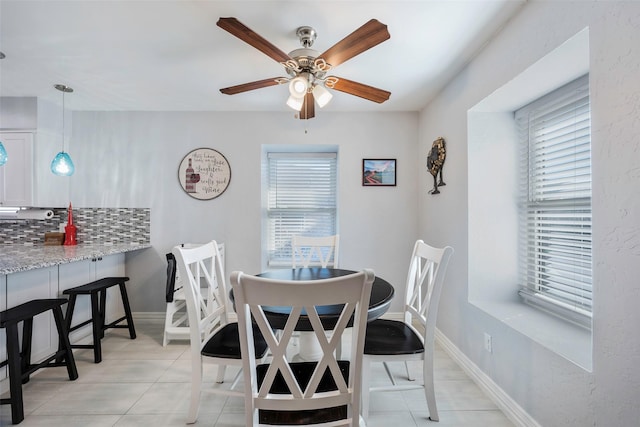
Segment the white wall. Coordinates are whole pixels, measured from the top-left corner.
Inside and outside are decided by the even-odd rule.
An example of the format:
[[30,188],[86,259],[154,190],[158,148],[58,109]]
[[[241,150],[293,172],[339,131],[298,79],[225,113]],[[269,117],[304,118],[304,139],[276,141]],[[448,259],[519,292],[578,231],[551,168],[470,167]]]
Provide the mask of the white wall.
[[[318,111],[316,118],[306,121],[295,120],[292,114],[270,113],[100,112],[76,112],[74,116],[70,151],[76,166],[76,173],[71,178],[71,200],[76,207],[151,207],[151,249],[127,256],[127,274],[132,278],[131,295],[133,312],[165,312],[164,294],[166,263],[164,255],[175,245],[184,242],[202,242],[214,239],[225,243],[227,272],[242,270],[249,273],[260,273],[260,261],[261,144],[330,144],[339,146],[339,231],[341,235],[340,266],[351,269],[372,268],[378,274],[403,290],[408,259],[417,235],[417,194],[419,186],[416,179],[418,163],[415,155],[418,138],[418,113],[352,114]],[[182,190],[178,181],[178,165],[190,150],[201,147],[213,148],[224,154],[230,163],[232,173],[229,187],[220,197],[207,201],[193,199]],[[361,187],[362,158],[396,158],[398,167],[397,186],[380,188]],[[390,311],[399,311],[399,297]]]
[[[640,197],[640,65],[640,2],[556,2],[530,1],[506,27],[441,93],[420,115],[420,154],[425,156],[434,138],[443,135],[449,144],[444,176],[447,184],[436,197],[419,192],[419,233],[436,245],[449,244],[457,250],[450,264],[446,286],[442,296],[438,327],[467,357],[487,374],[542,426],[636,426],[640,415],[640,335],[637,331],[640,315],[637,305],[640,300]],[[593,181],[594,311],[593,372],[587,372],[469,304],[467,284],[469,272],[467,214],[468,186],[467,131],[467,110],[585,27],[589,27],[592,122]],[[483,350],[483,332],[493,335],[493,354]],[[420,169],[420,181],[426,180],[427,172]]]

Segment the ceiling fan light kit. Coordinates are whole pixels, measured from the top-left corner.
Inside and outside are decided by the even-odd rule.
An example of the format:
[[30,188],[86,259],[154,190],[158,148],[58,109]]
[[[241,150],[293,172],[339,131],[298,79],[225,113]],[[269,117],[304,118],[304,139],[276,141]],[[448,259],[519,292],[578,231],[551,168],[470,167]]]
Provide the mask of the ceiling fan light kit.
[[304,99],[304,97],[296,97],[292,95],[290,95],[286,103],[289,107],[293,109],[293,110],[300,111],[303,105]]
[[324,86],[320,85],[315,85],[312,91],[315,100],[319,107],[322,108],[329,103],[333,96]]
[[298,28],[296,32],[302,47],[287,54],[243,24],[235,18],[219,18],[217,25],[275,60],[284,66],[289,78],[281,77],[266,79],[220,89],[221,93],[231,95],[275,85],[288,84],[290,95],[285,104],[299,112],[299,119],[309,119],[314,117],[314,100],[321,109],[329,103],[333,95],[327,88],[353,95],[378,103],[382,103],[389,99],[391,92],[334,76],[325,77],[327,72],[336,66],[389,39],[390,35],[385,25],[374,19],[369,21],[321,54],[311,48],[317,36],[317,32],[312,27],[304,26]]
[[309,82],[308,77],[301,74],[296,77],[292,78],[289,83],[289,90],[291,95],[299,98],[303,98],[307,92],[310,85],[310,80]]

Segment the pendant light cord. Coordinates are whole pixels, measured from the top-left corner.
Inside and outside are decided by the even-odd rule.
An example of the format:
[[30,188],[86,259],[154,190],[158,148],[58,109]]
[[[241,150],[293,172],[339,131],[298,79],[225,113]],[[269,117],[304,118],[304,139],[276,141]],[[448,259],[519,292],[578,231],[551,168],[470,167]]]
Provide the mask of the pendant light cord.
[[62,126],[63,124],[62,133],[62,152],[64,152],[65,138],[65,90],[62,90],[63,97],[62,110]]

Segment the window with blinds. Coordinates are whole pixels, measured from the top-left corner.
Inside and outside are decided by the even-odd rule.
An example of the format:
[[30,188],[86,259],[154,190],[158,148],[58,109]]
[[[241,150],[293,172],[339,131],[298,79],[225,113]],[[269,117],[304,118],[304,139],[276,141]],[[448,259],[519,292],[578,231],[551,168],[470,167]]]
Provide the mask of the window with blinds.
[[587,75],[541,98],[516,112],[515,116],[523,148],[522,152],[521,179],[526,185],[520,205],[520,251],[522,283],[523,287],[520,294],[526,302],[584,326],[590,327],[592,311],[592,273],[591,146],[589,90]]
[[337,153],[268,153],[268,193],[267,197],[268,237],[268,265],[274,267],[291,265],[291,239],[292,235],[324,236],[337,234],[337,188]]

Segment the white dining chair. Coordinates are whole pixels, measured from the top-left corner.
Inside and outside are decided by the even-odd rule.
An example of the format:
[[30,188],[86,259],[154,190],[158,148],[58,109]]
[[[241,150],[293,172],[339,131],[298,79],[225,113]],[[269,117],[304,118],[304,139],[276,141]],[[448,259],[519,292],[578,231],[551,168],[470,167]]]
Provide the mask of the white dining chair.
[[291,242],[292,250],[292,268],[304,267],[303,268],[319,266],[323,268],[331,267],[338,268],[339,250],[339,235],[318,237],[294,235]]
[[[360,415],[361,367],[368,306],[374,274],[370,269],[336,278],[311,281],[283,281],[248,275],[236,271],[230,274],[240,329],[245,389],[245,405],[246,427],[287,424],[325,426],[347,425],[356,427],[362,425]],[[292,362],[287,359],[286,354],[289,341],[301,315],[307,315],[322,349],[321,360],[312,362]],[[281,335],[276,335],[264,310],[265,306],[291,307],[291,311]],[[268,345],[272,356],[269,363],[261,364],[254,358],[245,355],[253,355],[257,344],[251,333],[255,321]],[[344,334],[350,343],[350,360],[337,360],[335,349],[353,315],[353,327],[350,334]],[[316,310],[316,306],[339,305],[340,315],[333,325],[324,324]]]
[[[235,389],[240,378],[240,371],[229,388],[215,387],[203,388],[203,363],[218,364],[216,383],[223,383],[227,365],[243,366],[237,322],[230,322],[231,307],[219,250],[217,242],[213,241],[203,245],[194,247],[175,246],[172,251],[182,280],[187,309],[190,334],[191,370],[191,394],[187,422],[191,424],[197,422],[201,391],[230,395],[243,396],[243,391]],[[256,337],[252,359],[262,360],[266,354],[267,347],[259,332]]]
[[[449,260],[454,251],[452,247],[435,248],[428,245],[419,239],[414,246],[406,283],[406,297],[403,309],[404,321],[377,319],[367,324],[363,362],[362,416],[367,421],[370,407],[370,392],[395,391],[423,388],[426,396],[430,420],[439,421],[435,396],[433,376],[434,337],[440,296]],[[404,362],[409,381],[413,379],[406,362],[418,360],[423,363],[423,381],[398,384],[386,362]],[[391,382],[387,385],[371,386],[371,364],[375,362],[382,362]]]

